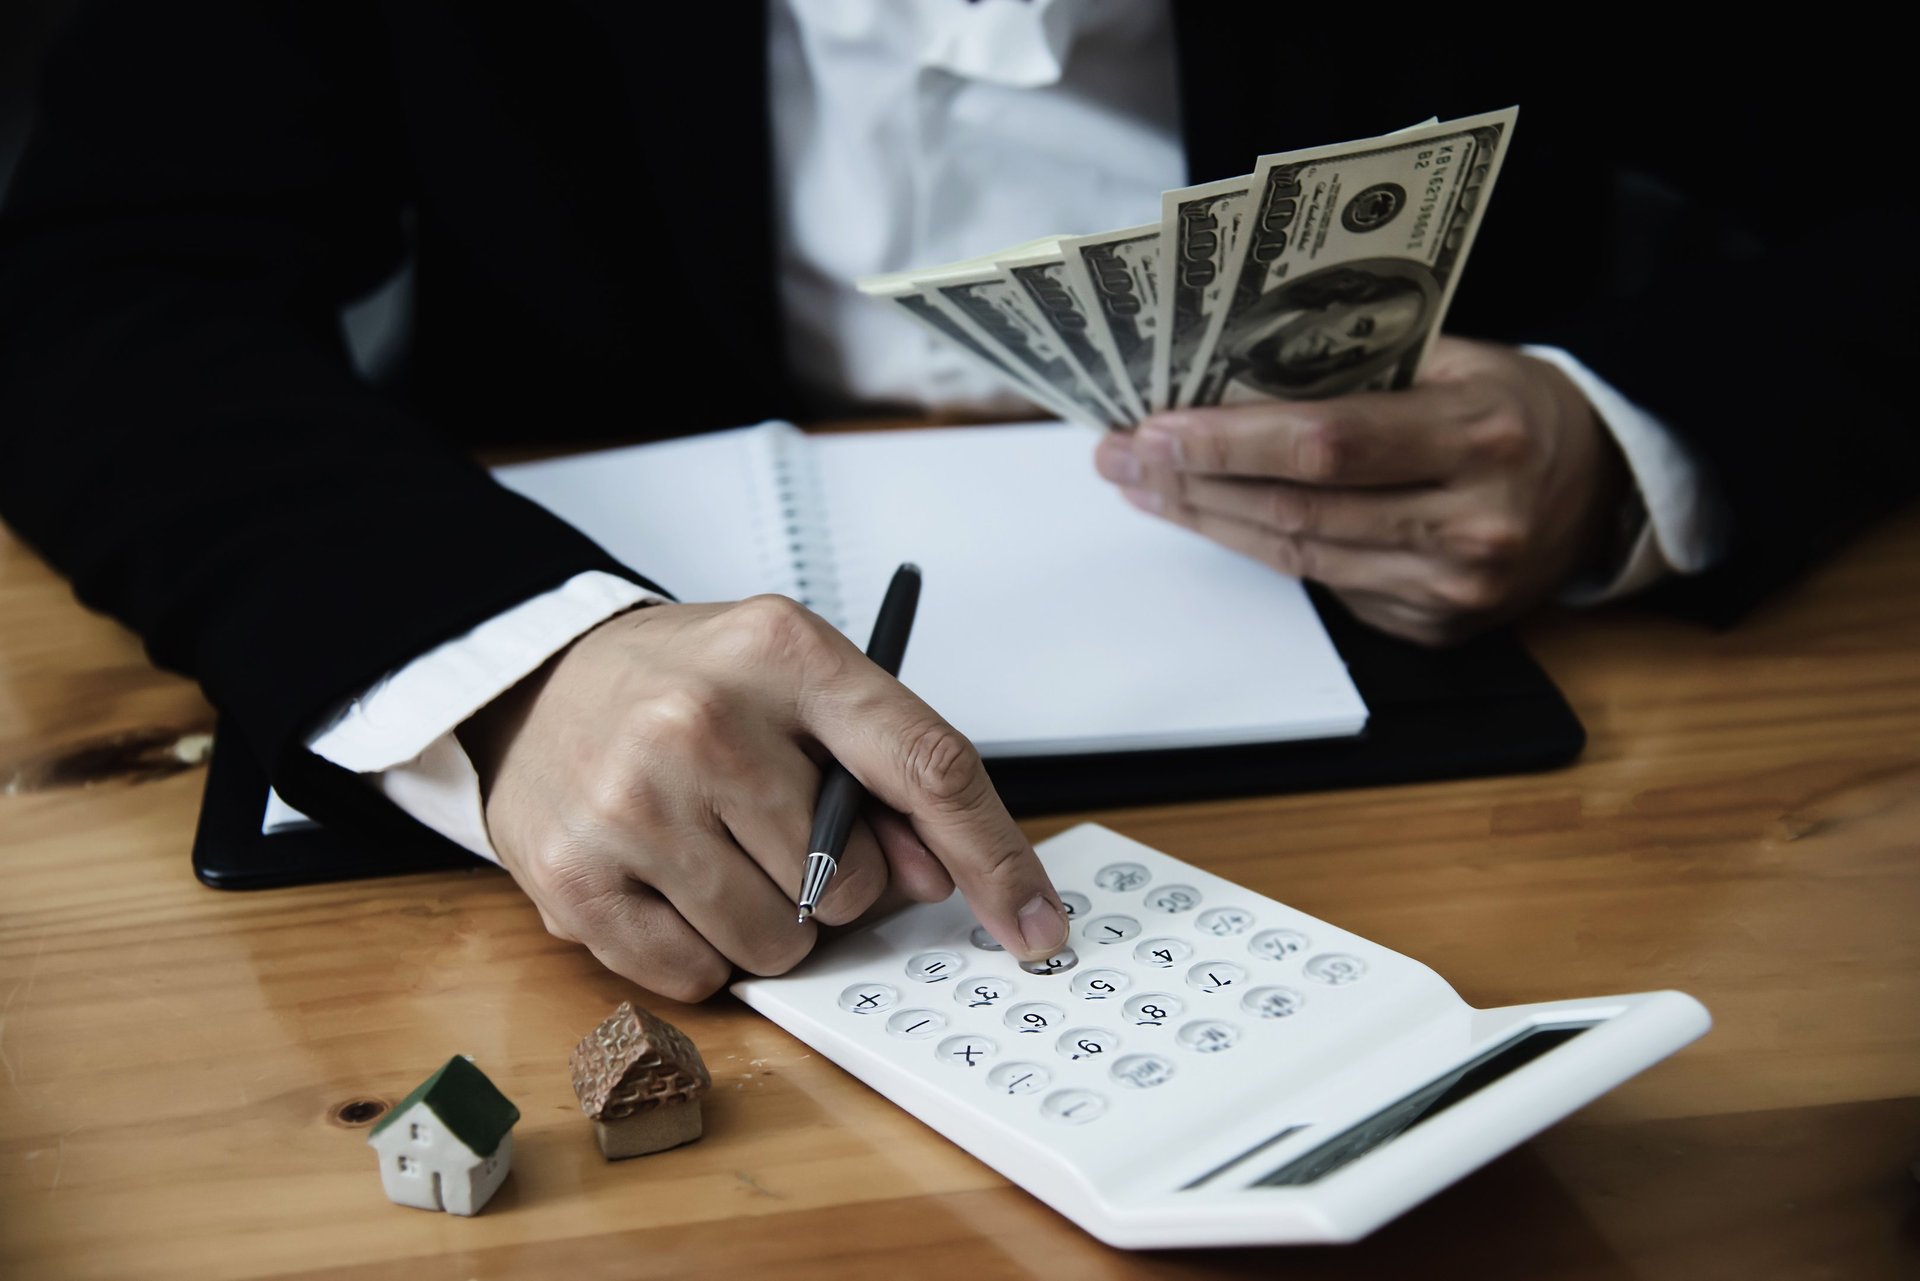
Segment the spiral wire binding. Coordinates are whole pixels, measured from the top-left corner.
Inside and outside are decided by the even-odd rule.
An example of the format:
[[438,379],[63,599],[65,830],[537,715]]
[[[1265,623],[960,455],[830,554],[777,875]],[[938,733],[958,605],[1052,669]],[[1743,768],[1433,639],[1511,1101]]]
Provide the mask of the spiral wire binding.
[[846,608],[832,547],[827,509],[817,467],[804,435],[789,424],[779,424],[768,436],[768,474],[772,480],[773,526],[763,533],[776,548],[774,573],[783,579],[786,593],[843,630],[847,627]]

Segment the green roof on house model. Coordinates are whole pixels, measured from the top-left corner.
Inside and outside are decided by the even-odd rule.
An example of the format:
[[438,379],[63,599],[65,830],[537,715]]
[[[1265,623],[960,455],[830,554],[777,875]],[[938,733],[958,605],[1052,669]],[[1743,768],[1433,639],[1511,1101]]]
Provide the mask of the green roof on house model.
[[464,1056],[455,1055],[421,1083],[374,1125],[369,1132],[370,1141],[416,1103],[424,1103],[456,1138],[479,1157],[490,1156],[520,1117],[519,1111],[477,1066]]

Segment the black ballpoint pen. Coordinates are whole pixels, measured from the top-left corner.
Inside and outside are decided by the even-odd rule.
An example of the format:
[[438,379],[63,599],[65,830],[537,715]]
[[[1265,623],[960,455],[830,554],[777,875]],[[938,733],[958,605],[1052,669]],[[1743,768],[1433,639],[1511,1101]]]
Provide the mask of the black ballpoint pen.
[[[836,869],[854,820],[867,796],[859,783],[839,761],[831,761],[826,768],[816,808],[798,906],[798,921],[803,924],[813,913]],[[882,600],[866,652],[868,657],[890,675],[898,675],[917,608],[922,579],[918,566],[904,562],[896,571]]]

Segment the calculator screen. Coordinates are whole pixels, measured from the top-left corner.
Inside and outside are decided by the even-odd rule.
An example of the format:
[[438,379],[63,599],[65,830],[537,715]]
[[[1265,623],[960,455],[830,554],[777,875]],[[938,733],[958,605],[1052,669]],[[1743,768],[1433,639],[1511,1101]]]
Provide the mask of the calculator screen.
[[1302,1186],[1322,1179],[1494,1083],[1514,1071],[1595,1025],[1590,1023],[1537,1025],[1451,1070],[1250,1184],[1256,1187]]

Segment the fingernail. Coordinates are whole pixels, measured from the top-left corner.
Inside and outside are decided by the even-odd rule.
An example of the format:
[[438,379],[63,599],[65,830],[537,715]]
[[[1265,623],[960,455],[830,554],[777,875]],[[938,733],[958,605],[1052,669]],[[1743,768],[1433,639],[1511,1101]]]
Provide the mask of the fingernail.
[[1104,478],[1124,485],[1136,483],[1142,478],[1144,471],[1143,464],[1128,445],[1119,443],[1104,445],[1096,454],[1096,468]]
[[1036,894],[1018,913],[1018,923],[1023,941],[1033,951],[1046,955],[1056,953],[1066,942],[1069,925],[1061,909],[1042,895]]
[[1164,500],[1162,495],[1155,491],[1137,488],[1123,488],[1122,494],[1129,502],[1142,510],[1157,514],[1163,510]]
[[1146,463],[1165,468],[1177,467],[1182,460],[1179,436],[1156,426],[1144,426],[1135,434],[1135,451]]

